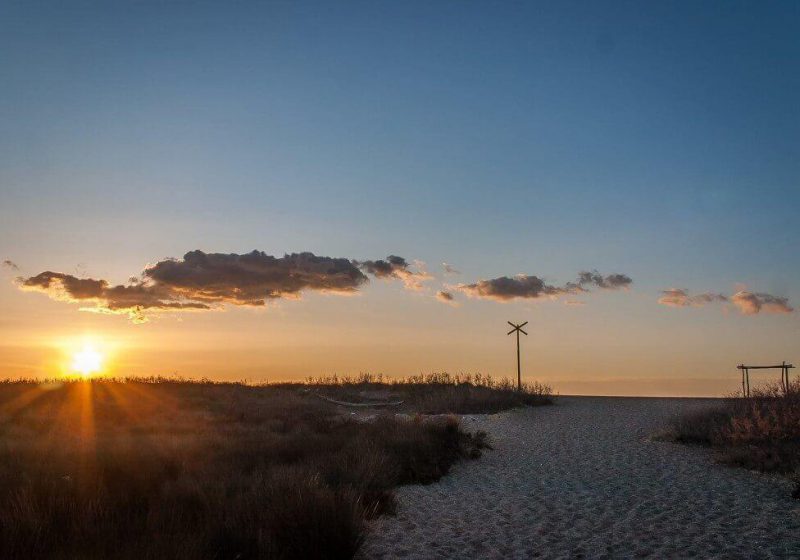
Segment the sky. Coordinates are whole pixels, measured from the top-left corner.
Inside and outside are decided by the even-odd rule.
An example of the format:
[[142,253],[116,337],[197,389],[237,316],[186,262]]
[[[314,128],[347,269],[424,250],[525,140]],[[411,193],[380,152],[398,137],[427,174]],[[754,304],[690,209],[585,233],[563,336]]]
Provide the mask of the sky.
[[506,321],[530,321],[521,347],[524,380],[549,382],[561,394],[724,395],[738,388],[737,364],[797,361],[800,294],[800,104],[800,4],[792,2],[445,2],[85,3],[7,2],[0,10],[0,261],[0,377],[52,377],[65,373],[74,350],[91,341],[105,356],[106,374],[183,376],[268,381],[369,372],[398,376],[437,371],[515,376],[517,354]]

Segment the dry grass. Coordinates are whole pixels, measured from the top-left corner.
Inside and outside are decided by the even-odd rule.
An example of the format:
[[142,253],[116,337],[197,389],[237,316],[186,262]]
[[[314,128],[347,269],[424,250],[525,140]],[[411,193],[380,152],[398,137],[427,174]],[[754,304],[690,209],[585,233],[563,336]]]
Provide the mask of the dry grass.
[[750,398],[745,399],[735,396],[727,399],[719,407],[679,418],[673,424],[671,431],[674,441],[708,445],[717,449],[720,460],[727,463],[766,472],[795,473],[800,470],[800,381],[794,381],[785,395],[778,384],[754,391]]
[[505,378],[497,380],[489,376],[478,375],[453,375],[446,373],[433,373],[400,379],[385,379],[379,375],[364,374],[356,378],[346,377],[342,378],[336,377],[310,378],[307,383],[313,390],[323,395],[351,402],[368,402],[372,399],[379,402],[382,397],[390,401],[404,401],[401,410],[427,414],[469,414],[494,413],[518,407],[552,404],[552,391],[550,387],[536,382],[523,384],[523,391],[518,391],[515,383]]
[[[471,435],[462,431],[455,416],[428,422],[418,416],[406,421],[388,415],[365,422],[352,420],[338,408],[310,394],[307,385],[252,386],[159,379],[140,379],[42,384],[23,381],[0,383],[0,558],[276,558],[352,558],[362,542],[367,518],[393,510],[392,488],[400,484],[437,481],[459,458],[479,456],[486,434]],[[511,398],[505,385],[495,390],[485,384],[443,382],[422,379],[392,386],[428,411],[488,409],[525,403],[529,397]],[[426,381],[433,392],[425,396]]]

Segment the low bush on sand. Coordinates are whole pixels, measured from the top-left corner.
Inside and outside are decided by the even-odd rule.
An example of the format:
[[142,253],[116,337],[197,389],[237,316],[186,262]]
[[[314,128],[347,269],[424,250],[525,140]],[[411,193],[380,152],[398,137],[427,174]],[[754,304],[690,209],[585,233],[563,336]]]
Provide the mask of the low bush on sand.
[[731,397],[718,407],[684,416],[675,420],[670,431],[672,438],[679,442],[709,445],[717,450],[719,458],[726,463],[766,472],[793,473],[800,471],[800,381],[794,381],[785,393],[778,384],[755,390],[750,398]]
[[[153,378],[42,383],[23,381],[0,383],[0,558],[275,559],[352,558],[360,546],[369,517],[393,511],[393,487],[405,483],[429,483],[445,475],[457,459],[479,456],[486,435],[464,433],[456,417],[380,416],[364,422],[295,385],[249,386],[241,384],[179,381]],[[446,391],[447,398],[425,406],[431,410],[469,408],[470,398]],[[427,402],[418,382],[407,385],[419,403]]]
[[536,382],[523,384],[522,391],[518,390],[516,384],[505,378],[497,380],[489,376],[477,375],[453,375],[446,373],[434,373],[399,379],[386,379],[379,375],[364,374],[358,377],[333,377],[311,378],[307,381],[307,386],[318,394],[345,401],[365,403],[381,399],[398,402],[403,401],[399,409],[425,414],[469,414],[494,413],[517,407],[547,405],[553,402],[552,390],[549,386]]

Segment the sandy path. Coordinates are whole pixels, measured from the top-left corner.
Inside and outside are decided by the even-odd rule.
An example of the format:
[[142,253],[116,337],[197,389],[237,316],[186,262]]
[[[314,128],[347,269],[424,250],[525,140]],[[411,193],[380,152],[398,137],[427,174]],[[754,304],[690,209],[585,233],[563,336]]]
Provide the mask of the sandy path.
[[362,557],[415,559],[450,558],[800,558],[800,503],[791,499],[788,483],[778,479],[712,463],[706,450],[663,442],[653,442],[647,438],[676,413],[709,405],[708,401],[673,399],[562,397],[556,406],[513,411],[492,416],[466,417],[467,427],[488,431],[495,447],[479,460],[461,463],[439,483],[427,486],[407,486],[398,490],[398,516],[379,518],[363,548]]

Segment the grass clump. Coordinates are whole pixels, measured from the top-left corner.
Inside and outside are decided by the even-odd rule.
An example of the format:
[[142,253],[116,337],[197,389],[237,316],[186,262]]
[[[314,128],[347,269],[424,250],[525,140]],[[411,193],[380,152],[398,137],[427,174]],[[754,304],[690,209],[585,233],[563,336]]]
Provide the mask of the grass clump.
[[730,397],[720,406],[680,417],[673,422],[670,432],[673,439],[678,442],[708,445],[717,450],[720,461],[730,464],[760,471],[787,474],[800,472],[800,381],[793,381],[785,393],[778,384],[753,390],[750,398]]
[[362,542],[368,518],[393,510],[393,488],[399,484],[432,482],[445,475],[456,460],[479,455],[486,443],[483,435],[466,434],[454,416],[434,422],[380,417],[368,422],[351,420],[342,410],[290,385],[265,386],[149,378],[143,379],[79,381],[44,384],[26,381],[0,383],[0,558],[122,558],[229,559],[352,558]]
[[369,403],[372,399],[377,405],[382,399],[395,402],[404,401],[401,410],[412,411],[424,414],[469,414],[492,413],[519,407],[544,405],[553,403],[553,393],[549,386],[536,382],[523,384],[522,391],[517,390],[516,384],[505,378],[499,380],[483,375],[453,375],[446,373],[431,373],[400,379],[385,379],[379,375],[363,374],[357,378],[335,376],[309,379],[306,385],[318,393],[349,402]]

